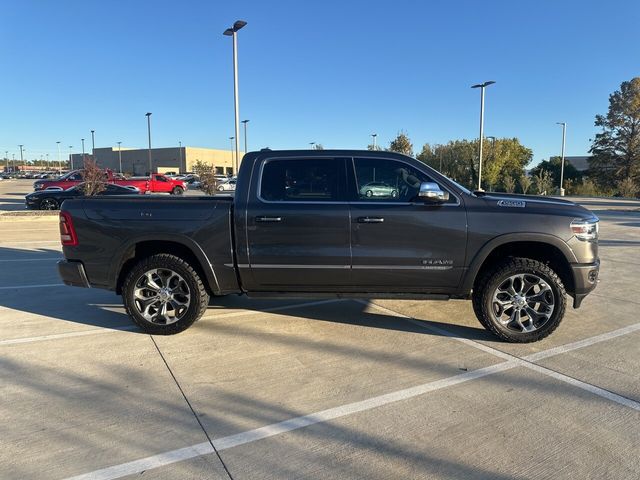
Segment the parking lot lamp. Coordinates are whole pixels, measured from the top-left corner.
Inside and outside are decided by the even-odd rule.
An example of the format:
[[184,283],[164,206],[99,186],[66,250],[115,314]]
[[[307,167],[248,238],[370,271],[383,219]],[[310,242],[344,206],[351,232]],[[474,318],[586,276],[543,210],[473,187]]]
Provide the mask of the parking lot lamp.
[[81,139],[82,145],[82,165],[84,168],[85,156],[85,147],[84,143],[85,139],[83,139],[85,138]]
[[73,146],[69,146],[69,159],[70,171],[74,170],[73,169],[73,154],[72,152]]
[[151,178],[152,172],[152,165],[151,144],[151,133],[150,118],[152,114],[151,112],[147,112],[145,115],[147,118],[148,122],[148,152],[149,174]]
[[[238,79],[237,45],[237,32],[245,26],[246,26],[247,22],[242,20],[237,20],[232,27],[226,29],[223,33],[223,35],[232,37],[233,43],[233,65],[234,87],[234,102],[235,124],[235,138],[239,139],[239,102]],[[237,166],[239,151],[239,146],[237,140],[235,146],[236,154],[236,158],[234,166],[234,173],[237,173]]]
[[[24,162],[23,155],[24,148],[23,150],[24,145],[19,145],[20,149],[20,158],[21,166]],[[15,170],[15,161],[14,163],[14,172]]]
[[244,126],[244,153],[246,154],[248,150],[247,147],[247,123],[251,120],[246,119],[242,121],[242,122]]
[[60,141],[57,141],[56,144],[57,144],[58,158],[58,172],[60,175],[61,171],[61,160]]
[[562,137],[561,163],[560,186],[560,196],[565,196],[565,191],[563,187],[564,163],[565,165],[565,151],[566,129],[566,122],[556,122],[557,124],[562,125],[563,130]]
[[309,142],[310,148],[311,149],[313,149],[316,143],[317,142]]
[[119,162],[119,173],[123,173],[122,170],[122,166],[121,149],[121,141],[118,141],[117,144],[118,144]]
[[373,147],[373,151],[375,151],[377,150],[376,141],[378,135],[376,133],[372,133],[374,134],[371,134]]
[[97,159],[95,153],[95,130],[91,130],[92,140],[92,159],[96,164],[97,166]]
[[[235,168],[234,151],[234,141],[235,137],[234,136],[230,136],[229,138],[231,147],[232,161],[232,168]],[[233,170],[235,171],[233,172],[237,174],[237,171]]]
[[471,88],[481,88],[481,99],[480,122],[479,152],[478,184],[478,190],[482,190],[481,184],[482,172],[482,165],[483,143],[484,114],[484,110],[485,88],[490,85],[497,83],[494,81],[486,81],[486,82],[479,84],[472,85]]

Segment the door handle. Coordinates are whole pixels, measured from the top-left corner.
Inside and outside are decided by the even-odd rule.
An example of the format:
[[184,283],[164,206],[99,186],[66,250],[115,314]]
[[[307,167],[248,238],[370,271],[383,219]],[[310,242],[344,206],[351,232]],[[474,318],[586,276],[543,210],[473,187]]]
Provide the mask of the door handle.
[[273,223],[280,222],[282,221],[282,217],[270,216],[259,216],[255,218],[255,221],[261,223]]
[[384,218],[380,217],[358,217],[357,220],[358,223],[382,223],[384,222]]

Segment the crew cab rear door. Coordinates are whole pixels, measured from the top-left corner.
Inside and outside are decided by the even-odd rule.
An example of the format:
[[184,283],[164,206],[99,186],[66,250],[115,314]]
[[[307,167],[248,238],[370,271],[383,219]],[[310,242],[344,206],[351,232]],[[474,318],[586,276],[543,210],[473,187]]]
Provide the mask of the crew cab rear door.
[[346,158],[314,156],[305,157],[264,158],[258,161],[254,167],[246,214],[246,242],[248,253],[248,264],[238,264],[246,290],[253,291],[335,291],[337,285],[348,285],[350,281],[350,239],[349,210],[345,195],[346,181]]
[[466,247],[466,212],[461,199],[452,192],[448,202],[441,204],[427,204],[417,198],[421,182],[433,181],[417,161],[402,160],[395,158],[368,157],[354,158],[349,170],[348,187],[351,193],[352,283],[357,290],[373,292],[436,293],[440,291],[449,292],[458,285],[464,267]]

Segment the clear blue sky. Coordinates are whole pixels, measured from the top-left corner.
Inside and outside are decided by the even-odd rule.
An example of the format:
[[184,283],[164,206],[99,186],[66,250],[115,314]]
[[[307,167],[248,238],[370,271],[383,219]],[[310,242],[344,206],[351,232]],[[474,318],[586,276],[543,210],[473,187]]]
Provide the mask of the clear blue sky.
[[0,0],[0,158],[6,149],[18,156],[17,144],[25,143],[28,159],[47,153],[56,159],[56,140],[79,151],[82,136],[90,149],[90,129],[96,129],[96,146],[146,146],[146,111],[152,112],[153,146],[187,145],[229,149],[229,136],[233,135],[233,108],[231,39],[221,33],[238,18],[249,22],[239,35],[241,117],[249,119],[249,148],[306,148],[312,140],[330,148],[365,148],[373,131],[384,146],[401,130],[408,132],[417,153],[424,142],[441,143],[453,139],[478,137],[479,91],[468,88],[474,83],[492,79],[498,82],[487,89],[485,135],[517,137],[534,151],[534,163],[559,153],[561,138],[560,120],[568,123],[567,155],[585,155],[595,131],[594,114],[607,112],[608,96],[620,83],[640,74],[640,4],[636,1],[357,1],[234,1],[67,0]]

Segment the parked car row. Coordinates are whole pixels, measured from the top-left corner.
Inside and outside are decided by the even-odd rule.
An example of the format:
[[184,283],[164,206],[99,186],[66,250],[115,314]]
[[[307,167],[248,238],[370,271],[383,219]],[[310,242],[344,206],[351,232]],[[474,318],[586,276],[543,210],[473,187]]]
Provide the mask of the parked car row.
[[[173,179],[161,174],[154,174],[150,177],[133,177],[127,178],[121,174],[115,173],[108,169],[104,171],[104,179],[105,183],[118,185],[123,187],[130,186],[136,187],[141,193],[169,193],[173,195],[182,195],[188,188],[187,183],[181,180]],[[47,179],[37,180],[33,186],[35,191],[39,191],[54,188],[58,188],[66,190],[79,184],[83,181],[83,174],[81,170],[74,170],[63,176],[55,179]]]
[[0,173],[0,179],[49,179],[56,178],[60,176],[60,172],[56,171],[48,171],[44,172],[40,171],[17,171],[13,172],[4,172]]
[[[85,183],[80,183],[65,190],[60,187],[52,187],[42,190],[33,192],[25,196],[25,205],[27,209],[42,210],[58,210],[64,200],[71,198],[77,198],[85,196]],[[121,186],[116,184],[104,183],[104,190],[97,195],[105,195],[109,196],[116,195],[138,195],[142,193],[139,188],[132,186]]]

